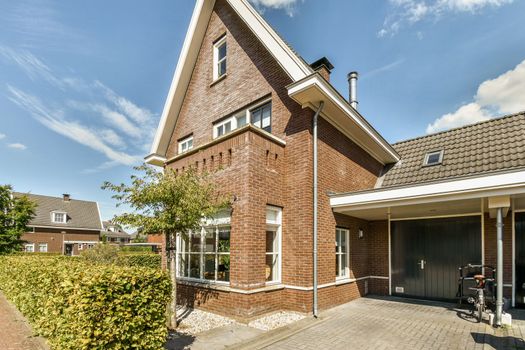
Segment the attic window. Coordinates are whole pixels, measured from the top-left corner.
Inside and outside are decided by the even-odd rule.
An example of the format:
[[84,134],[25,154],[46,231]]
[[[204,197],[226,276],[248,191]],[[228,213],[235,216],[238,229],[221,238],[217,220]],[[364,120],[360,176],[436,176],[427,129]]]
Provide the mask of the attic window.
[[226,74],[227,64],[226,59],[227,47],[226,40],[225,36],[214,44],[213,55],[214,66],[213,67],[213,81],[217,80]]
[[443,150],[438,150],[440,151],[434,151],[426,153],[423,165],[426,166],[431,166],[441,164],[443,160]]
[[52,221],[55,223],[67,223],[67,213],[63,212],[53,212],[52,215]]

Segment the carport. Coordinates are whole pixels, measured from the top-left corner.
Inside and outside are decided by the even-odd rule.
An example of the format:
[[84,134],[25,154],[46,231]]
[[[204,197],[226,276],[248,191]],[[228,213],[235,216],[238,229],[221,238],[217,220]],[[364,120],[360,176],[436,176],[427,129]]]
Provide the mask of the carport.
[[[377,189],[359,192],[332,195],[330,201],[333,212],[371,221],[388,221],[388,248],[389,294],[394,295],[439,300],[449,300],[455,298],[457,287],[457,268],[468,263],[481,263],[495,266],[497,270],[497,309],[496,322],[501,321],[502,296],[512,297],[512,305],[520,305],[525,302],[525,251],[522,247],[525,242],[525,216],[520,214],[525,208],[525,171],[514,171],[487,176],[469,177],[455,180]],[[516,291],[517,271],[521,282]]]

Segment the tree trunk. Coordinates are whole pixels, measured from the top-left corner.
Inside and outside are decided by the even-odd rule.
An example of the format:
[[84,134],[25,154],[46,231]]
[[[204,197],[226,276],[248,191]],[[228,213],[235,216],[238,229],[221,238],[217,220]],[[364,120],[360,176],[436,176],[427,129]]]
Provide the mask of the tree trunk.
[[175,233],[171,232],[167,234],[167,242],[169,242],[168,248],[169,266],[169,270],[170,276],[172,283],[172,290],[170,308],[170,313],[169,326],[172,330],[177,328],[177,312],[176,308],[177,304],[177,295],[176,272],[176,265],[175,246],[176,248]]

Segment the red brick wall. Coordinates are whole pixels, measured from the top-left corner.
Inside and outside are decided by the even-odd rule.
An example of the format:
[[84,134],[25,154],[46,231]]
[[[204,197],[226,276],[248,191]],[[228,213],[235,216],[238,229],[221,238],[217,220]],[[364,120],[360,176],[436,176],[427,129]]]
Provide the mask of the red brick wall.
[[[309,109],[304,109],[288,97],[286,86],[293,82],[224,0],[217,0],[168,149],[167,159],[175,157],[178,151],[178,140],[193,133],[194,149],[211,142],[213,134],[212,123],[243,108],[263,97],[272,96],[272,134],[285,141],[285,147],[251,130],[227,137],[222,141],[170,161],[168,167],[181,170],[191,166],[208,171],[214,171],[214,180],[222,191],[236,197],[232,206],[231,231],[231,287],[248,290],[265,286],[265,213],[267,204],[283,207],[282,248],[282,284],[304,288],[312,287],[312,230],[312,142],[311,125],[314,112]],[[341,192],[374,187],[381,165],[326,121],[320,117],[319,129],[319,284],[335,282],[335,228],[338,224],[351,230],[351,277],[363,277],[368,275],[367,259],[369,238],[357,239],[357,229],[361,227],[368,231],[367,222],[342,216],[335,217],[330,207],[327,192]],[[242,294],[219,291],[207,294],[215,297],[204,297],[199,306],[218,312],[223,308],[231,310],[243,309],[249,315],[266,312],[271,309],[286,308],[305,311],[311,311],[312,290],[285,289],[283,302],[278,303],[262,296],[274,295],[278,292]],[[320,306],[325,307],[353,299],[364,293],[364,281],[320,289]],[[218,82],[212,83],[212,62],[213,42],[226,33],[228,67],[227,76]],[[193,299],[200,300],[199,288],[184,286],[182,295],[194,294]],[[238,316],[241,311],[231,311]]]
[[[31,232],[23,234],[21,239],[30,243],[35,243],[35,251],[38,251],[38,243],[48,243],[48,253],[62,253],[63,245],[63,241],[88,241],[99,242],[99,232],[97,231],[74,230],[45,228],[35,228],[35,232]],[[79,253],[77,245],[75,244],[73,253],[76,255]]]

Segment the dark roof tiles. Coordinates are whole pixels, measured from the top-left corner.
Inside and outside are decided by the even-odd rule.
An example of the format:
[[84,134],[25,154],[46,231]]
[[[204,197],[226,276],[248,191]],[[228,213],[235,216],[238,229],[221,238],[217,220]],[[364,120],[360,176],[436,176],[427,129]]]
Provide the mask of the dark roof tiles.
[[[525,111],[504,117],[462,127],[393,144],[394,149],[401,155],[401,161],[386,172],[382,183],[382,187],[414,184],[500,171],[511,170],[525,166]],[[444,149],[444,155],[442,164],[428,167],[423,166],[424,155],[428,152],[435,151]]]

